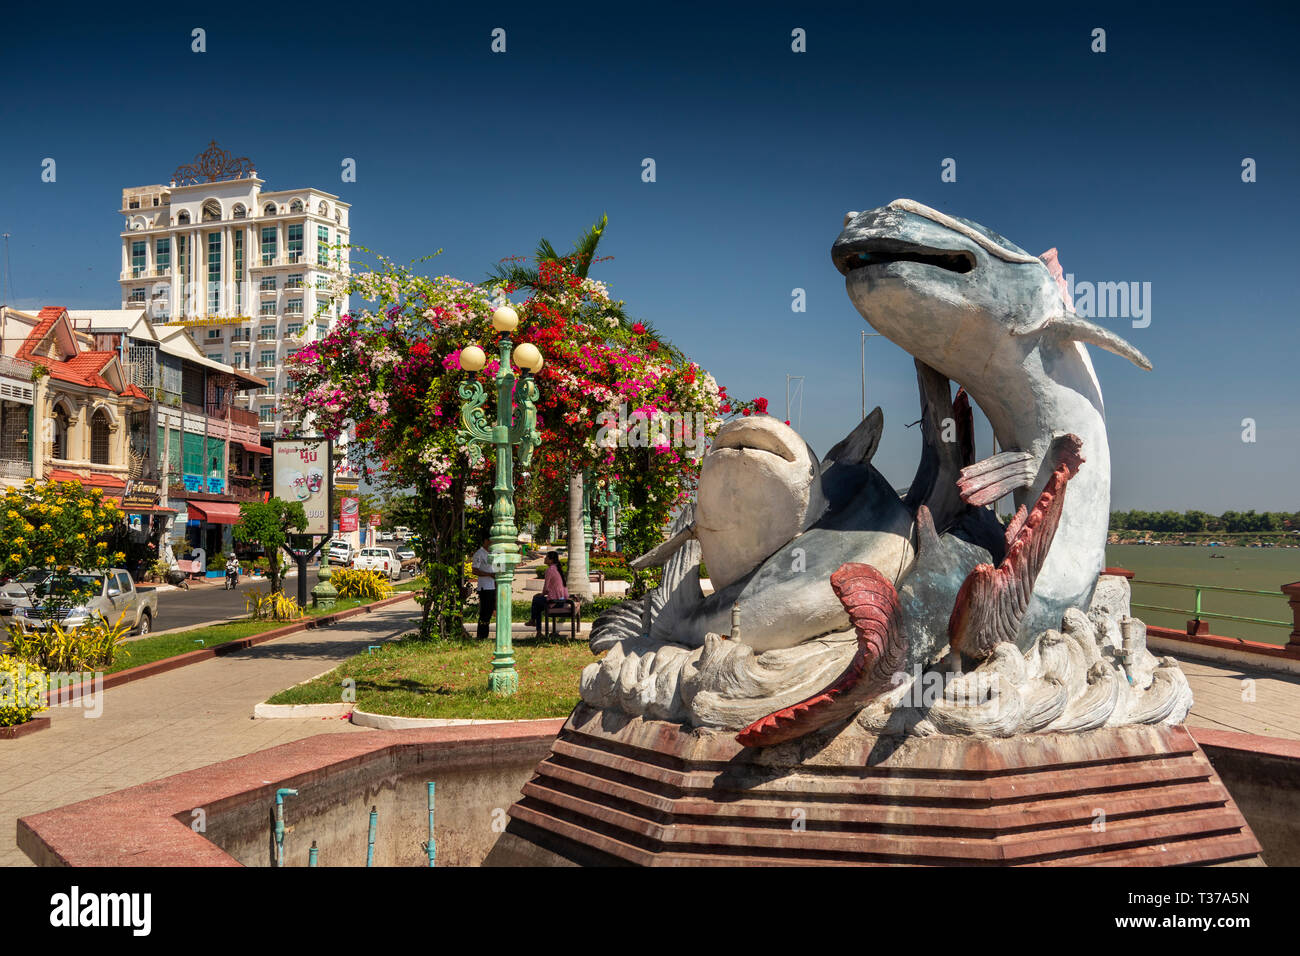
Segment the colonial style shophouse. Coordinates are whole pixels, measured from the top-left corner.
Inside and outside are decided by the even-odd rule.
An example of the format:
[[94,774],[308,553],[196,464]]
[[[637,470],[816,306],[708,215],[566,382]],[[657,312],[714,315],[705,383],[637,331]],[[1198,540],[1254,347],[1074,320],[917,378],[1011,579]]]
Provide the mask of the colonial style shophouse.
[[[212,555],[230,546],[229,534],[242,500],[262,500],[263,463],[269,461],[269,449],[261,445],[257,416],[234,405],[238,393],[265,387],[265,381],[207,358],[184,328],[155,329],[142,310],[80,311],[51,306],[34,315],[6,308],[0,315],[5,347],[19,379],[25,369],[30,395],[28,459],[7,470],[45,480],[76,480],[122,501],[136,537],[186,549],[199,546]],[[12,399],[0,428],[21,418],[20,399]]]

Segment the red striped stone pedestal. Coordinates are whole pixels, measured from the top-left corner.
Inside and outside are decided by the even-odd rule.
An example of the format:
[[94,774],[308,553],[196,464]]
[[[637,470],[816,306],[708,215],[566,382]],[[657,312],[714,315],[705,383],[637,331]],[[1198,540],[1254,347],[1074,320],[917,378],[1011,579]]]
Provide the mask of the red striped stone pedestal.
[[680,865],[1148,865],[1259,863],[1260,846],[1205,756],[1184,727],[1144,726],[1000,739],[956,737],[879,738],[852,725],[766,750],[743,749],[730,733],[684,732],[678,726],[578,706],[509,813],[512,822],[485,864]]

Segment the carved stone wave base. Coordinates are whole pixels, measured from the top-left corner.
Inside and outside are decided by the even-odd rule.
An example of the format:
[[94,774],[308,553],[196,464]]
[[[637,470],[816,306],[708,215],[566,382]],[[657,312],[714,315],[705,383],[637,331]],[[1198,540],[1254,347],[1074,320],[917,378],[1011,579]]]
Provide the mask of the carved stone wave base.
[[686,732],[677,726],[579,705],[513,806],[507,831],[484,865],[993,865],[1153,865],[1259,863],[1260,846],[1208,760],[1183,726],[1138,726],[993,739],[948,736],[881,738],[850,725],[762,751],[742,749],[730,733]]

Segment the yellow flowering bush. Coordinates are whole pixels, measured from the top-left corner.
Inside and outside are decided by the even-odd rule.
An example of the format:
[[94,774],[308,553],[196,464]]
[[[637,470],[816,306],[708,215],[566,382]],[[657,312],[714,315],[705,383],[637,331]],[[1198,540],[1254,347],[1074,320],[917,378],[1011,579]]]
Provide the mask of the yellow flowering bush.
[[339,598],[357,598],[363,600],[377,600],[390,596],[394,591],[386,577],[374,570],[361,570],[349,568],[342,568],[332,572],[331,583],[336,588]]
[[100,489],[86,489],[78,482],[37,483],[29,479],[22,487],[6,490],[0,500],[0,541],[8,545],[0,550],[0,577],[16,576],[29,567],[91,570],[109,568],[125,560],[121,552],[108,553],[107,536],[125,518],[116,502],[105,498]]
[[42,694],[46,687],[46,674],[41,668],[12,656],[0,656],[0,728],[26,723],[48,708],[42,701]]
[[69,672],[98,670],[111,666],[118,654],[130,656],[125,644],[131,629],[122,614],[114,624],[102,620],[66,629],[56,622],[51,622],[48,627],[25,632],[16,625],[11,625],[9,635],[11,653],[15,658],[48,671]]

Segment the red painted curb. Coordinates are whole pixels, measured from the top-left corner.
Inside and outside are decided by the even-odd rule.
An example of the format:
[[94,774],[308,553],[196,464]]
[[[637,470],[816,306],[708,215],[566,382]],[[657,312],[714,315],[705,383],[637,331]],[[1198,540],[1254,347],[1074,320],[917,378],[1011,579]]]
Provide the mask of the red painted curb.
[[1148,625],[1146,629],[1148,635],[1190,644],[1242,652],[1260,656],[1293,660],[1300,660],[1300,647],[1293,645],[1276,645],[1217,635],[1189,635],[1184,631],[1156,626]]
[[[238,652],[268,641],[305,630],[319,628],[390,605],[414,599],[414,591],[333,614],[297,622],[275,629],[215,646],[185,653],[103,676],[102,686],[104,690],[216,657]],[[61,689],[53,699],[47,699],[48,703],[58,703],[78,693],[82,683]]]
[[50,717],[35,717],[21,724],[4,727],[0,727],[0,740],[12,740],[46,729],[51,725]]

